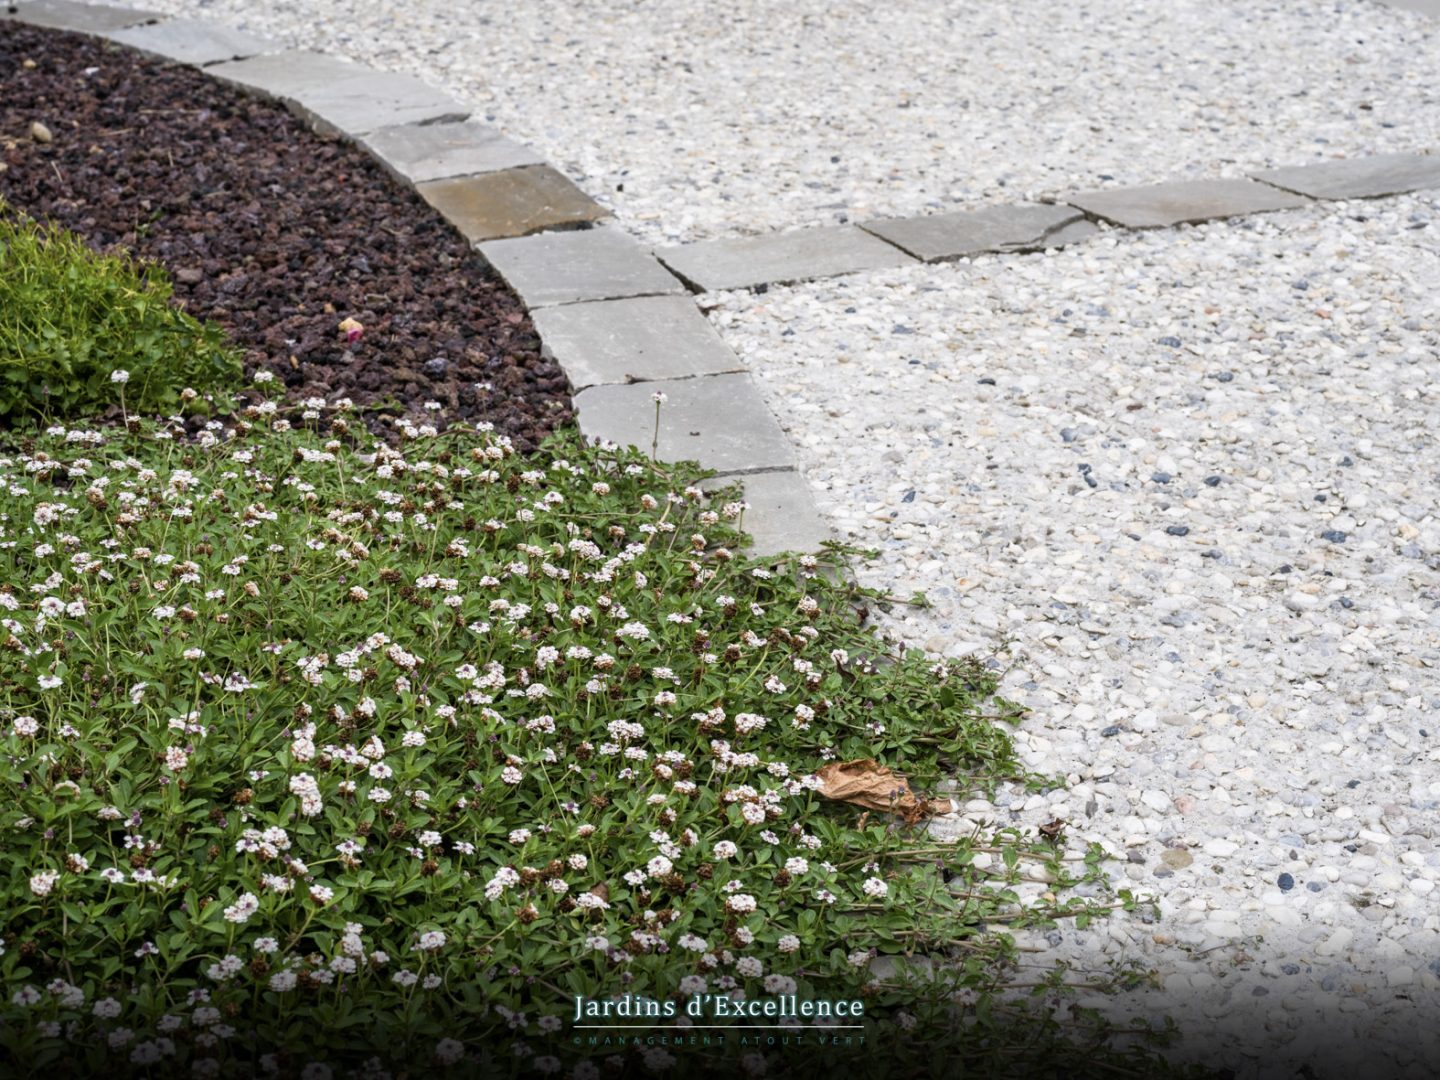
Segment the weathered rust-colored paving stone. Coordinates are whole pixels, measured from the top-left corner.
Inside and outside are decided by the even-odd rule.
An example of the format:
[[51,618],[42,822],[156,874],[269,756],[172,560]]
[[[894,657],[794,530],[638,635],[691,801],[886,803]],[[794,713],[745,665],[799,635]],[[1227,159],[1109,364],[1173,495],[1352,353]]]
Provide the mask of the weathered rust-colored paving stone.
[[607,212],[565,177],[548,166],[540,165],[420,184],[416,190],[472,243],[527,235],[547,229],[588,224],[607,216]]

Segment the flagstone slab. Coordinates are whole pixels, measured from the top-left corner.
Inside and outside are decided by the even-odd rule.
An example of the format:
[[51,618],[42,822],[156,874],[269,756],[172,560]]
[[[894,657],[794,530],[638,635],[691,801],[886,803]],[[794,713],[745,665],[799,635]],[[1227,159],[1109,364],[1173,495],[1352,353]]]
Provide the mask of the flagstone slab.
[[688,296],[656,296],[566,305],[536,310],[532,316],[546,355],[560,364],[575,391],[591,386],[677,379],[743,370],[743,365]]
[[409,123],[464,119],[470,111],[444,93],[411,76],[372,70],[362,66],[304,50],[289,51],[216,65],[207,69],[214,77],[280,100],[319,130],[357,136],[385,127]]
[[177,18],[105,33],[107,38],[151,55],[189,65],[202,66],[283,51],[284,46],[276,42],[223,26],[193,19]]
[[1044,237],[1042,245],[1036,247],[1018,246],[1005,249],[1007,251],[1016,252],[1057,249],[1082,241],[1102,232],[1102,228],[1094,222],[1086,218],[1082,218],[1064,225]]
[[22,0],[15,12],[7,12],[5,4],[0,3],[0,20],[10,19],[36,26],[98,35],[165,18],[157,13],[109,5],[81,3],[74,0]]
[[597,438],[651,452],[657,414],[653,394],[659,389],[668,397],[659,410],[658,459],[665,461],[697,460],[702,467],[733,474],[795,466],[795,457],[788,440],[747,374],[722,374],[658,383],[594,386],[573,396],[580,431],[587,440]]
[[545,164],[420,184],[416,190],[472,243],[504,238],[525,236],[546,229],[587,224],[608,216],[608,212],[565,177]]
[[1440,19],[1440,0],[1381,0],[1389,6],[1414,11]]
[[684,286],[653,257],[621,231],[600,226],[589,230],[544,233],[522,238],[489,241],[478,245],[477,250],[519,295],[529,309],[579,302],[684,293]]
[[701,481],[700,487],[708,492],[727,487],[737,482],[743,484],[743,501],[749,504],[741,523],[743,530],[750,535],[751,542],[745,549],[748,554],[764,557],[791,551],[807,553],[816,551],[822,543],[836,538],[832,528],[816,506],[809,486],[795,469],[735,476],[717,476]]
[[900,219],[883,219],[861,223],[862,228],[926,262],[946,261],[983,253],[1039,250],[1058,245],[1051,241],[1070,242],[1088,233],[1082,230],[1074,232],[1067,238],[1060,235],[1067,225],[1088,224],[1081,211],[1069,205],[1025,204],[995,207]]
[[658,258],[700,292],[752,288],[763,285],[784,284],[868,270],[886,269],[915,263],[914,258],[856,226],[833,226],[798,230],[760,237],[707,241],[656,251]]
[[207,72],[220,81],[241,86],[263,96],[283,99],[338,83],[361,79],[368,73],[367,69],[349,61],[305,50],[288,49],[280,53],[260,56],[214,66]]
[[1320,199],[1367,198],[1401,194],[1431,188],[1440,188],[1440,155],[1404,154],[1387,154],[1319,162],[1314,164],[1261,171],[1251,174],[1254,179],[1293,192]]
[[1246,179],[1216,179],[1165,183],[1143,187],[1104,189],[1067,196],[1065,201],[1097,217],[1128,228],[1158,228],[1299,207],[1310,204],[1306,198]]
[[407,182],[417,184],[545,163],[544,159],[532,149],[508,138],[495,129],[474,121],[454,123],[408,124],[383,127],[364,136],[360,141],[392,174]]

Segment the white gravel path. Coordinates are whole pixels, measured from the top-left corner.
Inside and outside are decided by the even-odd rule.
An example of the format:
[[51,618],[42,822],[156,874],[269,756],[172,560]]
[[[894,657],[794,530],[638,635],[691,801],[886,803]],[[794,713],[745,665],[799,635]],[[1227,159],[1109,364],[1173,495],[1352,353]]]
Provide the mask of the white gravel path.
[[1074,844],[1105,843],[1116,883],[1162,899],[1159,923],[1124,917],[1038,941],[1042,959],[1067,959],[1091,969],[1109,959],[1134,959],[1157,971],[1164,987],[1107,1005],[1188,1019],[1189,1051],[1202,1060],[1289,1078],[1306,1058],[1320,1075],[1435,1075],[1440,1069],[1440,833],[1440,456],[1435,433],[1440,401],[1440,195],[1325,206],[1192,229],[1106,236],[1058,253],[914,269],[706,299],[721,333],[746,359],[797,445],[818,500],[848,539],[884,553],[861,579],[904,596],[925,589],[935,609],[895,612],[888,626],[907,642],[946,652],[991,651],[1008,638],[1006,694],[1033,709],[1019,736],[1027,763],[1071,782],[1048,796],[1009,793],[979,813],[1032,826],[1061,816]]
[[644,239],[659,244],[1057,194],[1081,188],[1228,174],[1331,156],[1440,147],[1440,21],[1366,0],[1003,0],[905,0],[884,4],[845,0],[581,0],[572,4],[520,4],[483,0],[146,0],[152,10],[208,17],[300,45],[415,74],[450,90],[506,132],[537,147]]
[[[1160,898],[1161,922],[1122,917],[1030,942],[1084,968],[1130,959],[1155,970],[1164,989],[1102,1003],[1106,1011],[1177,1014],[1194,1058],[1256,1075],[1435,1075],[1440,1068],[1440,858],[1440,455],[1434,434],[1440,390],[1440,196],[1319,207],[1195,229],[1107,236],[1049,256],[989,259],[704,299],[724,337],[745,357],[798,447],[818,500],[845,535],[884,554],[861,578],[904,595],[924,588],[935,608],[894,614],[888,626],[907,642],[950,653],[1002,649],[1007,695],[1033,709],[1019,736],[1027,764],[1070,781],[1046,797],[1011,792],[972,811],[1008,824],[1068,819],[1072,844],[1104,843],[1116,882]],[[146,0],[156,10],[201,15],[440,83],[571,174],[644,240],[665,243],[1130,183],[1241,172],[1329,155],[1440,147],[1440,23],[1363,0],[1211,0],[861,4],[853,0],[606,2],[564,6],[411,0],[398,15],[363,0]]]

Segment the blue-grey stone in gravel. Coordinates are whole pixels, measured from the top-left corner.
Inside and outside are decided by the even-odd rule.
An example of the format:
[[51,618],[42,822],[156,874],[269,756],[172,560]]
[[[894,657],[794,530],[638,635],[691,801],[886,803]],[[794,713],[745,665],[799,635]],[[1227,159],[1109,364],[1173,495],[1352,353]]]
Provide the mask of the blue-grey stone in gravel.
[[1182,347],[1183,343],[1178,337],[1171,336],[1167,336],[1157,339],[1157,344],[1177,349]]
[[1205,477],[1204,482],[1206,486],[1215,487],[1219,485],[1222,481],[1221,477],[1217,475]]
[[559,363],[575,391],[596,385],[682,378],[743,370],[743,365],[688,296],[658,296],[565,305],[536,310],[532,316],[547,356]]
[[1337,530],[1328,530],[1321,533],[1321,538],[1336,544],[1344,543],[1348,537],[1345,532]]
[[1268,170],[1251,174],[1256,179],[1286,190],[1321,199],[1365,198],[1399,194],[1431,188],[1440,188],[1440,155],[1398,153],[1346,159],[1319,161],[1314,164]]
[[1023,204],[900,219],[885,219],[863,222],[861,227],[926,262],[944,261],[987,252],[1029,251],[1062,246],[1097,230],[1074,207],[1039,204]]
[[1301,969],[1298,964],[1291,963],[1287,963],[1281,966],[1281,970],[1284,974],[1292,976],[1298,975]]
[[201,66],[283,51],[284,46],[276,42],[214,23],[186,18],[176,18],[153,24],[133,27],[106,33],[109,39],[149,54],[180,63]]
[[594,386],[575,395],[574,402],[581,434],[587,439],[599,438],[650,451],[654,434],[656,410],[651,394],[662,390],[669,399],[660,407],[658,457],[665,461],[698,461],[702,467],[733,474],[795,466],[794,450],[747,374],[726,374],[657,383]]
[[1163,472],[1157,472],[1152,475],[1151,480],[1158,484],[1168,484],[1172,478],[1171,474]]
[[12,20],[42,27],[95,34],[102,34],[165,18],[157,13],[108,5],[76,2],[72,0],[22,0],[14,13],[7,12],[8,3],[0,3],[0,21]]
[[378,71],[305,50],[290,51],[216,65],[208,69],[215,77],[280,100],[319,130],[356,136],[388,126],[410,123],[465,119],[469,110],[442,92],[411,76]]
[[442,357],[436,357],[425,362],[422,368],[424,374],[433,378],[439,378],[445,375],[449,366],[448,360]]
[[1188,535],[1189,531],[1189,527],[1180,525],[1171,525],[1166,528],[1166,533],[1173,536],[1182,537]]
[[1277,880],[1277,885],[1282,892],[1287,892],[1293,889],[1295,882],[1293,876],[1288,873],[1281,873]]
[[653,257],[621,231],[611,228],[595,228],[587,230],[545,233],[527,237],[493,241],[479,245],[477,250],[521,297],[529,309],[577,302],[684,293],[684,286]]
[[1324,883],[1317,881],[1311,881],[1306,886],[1307,890],[1313,893],[1321,892],[1325,887]]
[[1301,207],[1308,204],[1308,199],[1254,181],[1239,179],[1216,179],[1166,183],[1144,187],[1108,189],[1084,192],[1065,198],[1067,202],[1095,216],[1129,228],[1166,227],[1256,213]]
[[663,263],[701,292],[753,288],[764,285],[784,284],[862,271],[890,268],[911,264],[916,260],[898,249],[855,226],[825,226],[749,238],[712,240],[656,251]]
[[384,127],[369,133],[360,140],[393,175],[412,183],[420,183],[545,163],[535,151],[502,135],[495,129],[474,121],[433,124],[408,124]]

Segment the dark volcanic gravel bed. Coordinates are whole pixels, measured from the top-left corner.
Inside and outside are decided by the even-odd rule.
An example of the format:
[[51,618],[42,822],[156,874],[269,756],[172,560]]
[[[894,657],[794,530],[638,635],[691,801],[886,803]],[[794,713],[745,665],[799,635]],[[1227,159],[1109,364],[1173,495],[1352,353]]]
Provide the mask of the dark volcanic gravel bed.
[[[365,152],[339,139],[316,135],[278,105],[251,98],[194,70],[153,61],[127,49],[78,35],[0,22],[0,198],[36,218],[54,220],[101,249],[118,244],[169,269],[177,298],[192,315],[219,323],[247,353],[247,371],[265,367],[283,378],[293,398],[348,396],[361,406],[396,398],[413,414],[436,400],[446,416],[491,421],[525,450],[571,416],[567,383],[558,367],[540,357],[538,336],[519,301],[420,198],[389,179]],[[361,340],[347,346],[337,324],[351,316],[364,325]],[[36,121],[53,133],[49,144],[30,137]]]

